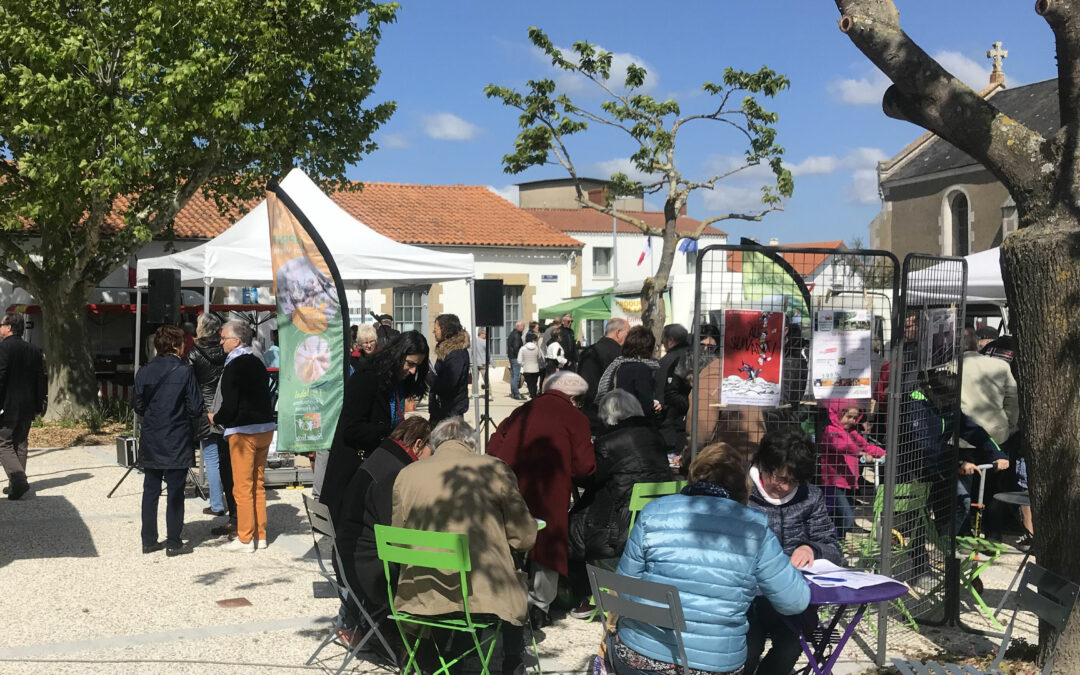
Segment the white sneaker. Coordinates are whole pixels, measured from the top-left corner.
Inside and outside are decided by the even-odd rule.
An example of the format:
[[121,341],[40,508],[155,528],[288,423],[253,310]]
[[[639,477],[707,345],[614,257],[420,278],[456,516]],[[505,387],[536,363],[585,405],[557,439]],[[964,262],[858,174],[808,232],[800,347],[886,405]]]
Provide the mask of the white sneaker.
[[237,537],[221,547],[224,550],[236,552],[253,553],[255,552],[255,541],[253,540],[246,543],[242,542]]
[[260,539],[256,540],[256,548],[259,549],[266,549],[268,545],[267,540],[265,539]]

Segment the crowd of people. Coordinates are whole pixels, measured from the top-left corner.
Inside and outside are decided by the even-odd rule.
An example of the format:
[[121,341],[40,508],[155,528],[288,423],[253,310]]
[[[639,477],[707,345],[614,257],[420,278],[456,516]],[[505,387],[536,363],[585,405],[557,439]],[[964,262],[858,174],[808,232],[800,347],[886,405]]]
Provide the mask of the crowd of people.
[[[843,399],[820,402],[825,421],[815,434],[793,425],[767,431],[750,453],[714,439],[687,461],[687,415],[698,372],[693,372],[689,331],[678,323],[664,327],[659,346],[650,330],[611,318],[601,339],[581,349],[569,314],[545,328],[519,321],[506,338],[511,398],[524,400],[495,429],[483,454],[477,453],[477,434],[462,418],[468,408],[471,364],[487,357],[483,333],[470,334],[455,314],[440,314],[432,323],[433,347],[420,331],[393,332],[392,323],[357,327],[342,411],[330,449],[316,458],[314,494],[328,508],[336,530],[340,578],[354,593],[342,598],[343,641],[349,643],[366,635],[365,615],[391,640],[398,632],[383,619],[391,596],[400,611],[441,616],[462,610],[455,577],[402,569],[387,585],[375,540],[376,524],[468,534],[472,559],[468,604],[472,613],[503,620],[504,674],[523,670],[525,624],[539,630],[551,622],[551,609],[561,594],[572,599],[574,618],[591,619],[596,615],[585,573],[587,564],[677,586],[690,621],[684,637],[693,673],[789,673],[801,651],[792,627],[817,622],[800,570],[820,559],[843,564],[843,538],[856,527],[853,507],[862,474],[861,460],[880,458],[885,450],[866,438],[873,427],[862,402]],[[183,484],[198,444],[208,476],[211,502],[205,513],[230,519],[218,530],[236,551],[253,552],[267,545],[263,473],[276,418],[265,363],[253,349],[250,325],[202,316],[190,346],[179,328],[164,326],[154,334],[157,355],[136,375],[135,410],[142,418],[140,445],[144,475],[142,544],[144,553],[183,554]],[[903,362],[893,372],[902,379],[901,422],[929,445],[946,444],[953,423],[971,445],[958,469],[926,463],[899,480],[936,480],[937,489],[956,484],[961,503],[935,508],[934,521],[955,520],[955,531],[964,531],[970,506],[970,475],[983,460],[1009,466],[1001,447],[1016,443],[1015,377],[1005,356],[1015,352],[1006,341],[979,344],[985,333],[969,332],[964,359],[962,413],[947,419],[939,399],[947,386],[926,374],[915,378]],[[618,673],[675,673],[672,634],[624,620],[609,640],[607,651]],[[680,474],[688,481],[680,493],[653,501],[631,527],[630,495],[636,483],[670,481]],[[703,363],[715,359],[721,334],[707,324],[700,330]],[[166,486],[166,539],[158,541],[157,512],[162,483]]]

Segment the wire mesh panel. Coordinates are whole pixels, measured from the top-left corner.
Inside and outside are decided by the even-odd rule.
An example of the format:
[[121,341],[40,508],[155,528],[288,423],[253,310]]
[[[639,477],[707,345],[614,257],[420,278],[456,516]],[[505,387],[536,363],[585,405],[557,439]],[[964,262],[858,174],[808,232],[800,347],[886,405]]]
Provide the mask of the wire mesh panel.
[[[954,543],[957,513],[957,437],[960,421],[960,392],[962,343],[965,320],[966,260],[911,254],[904,261],[895,358],[882,372],[882,379],[888,378],[886,482],[894,488],[884,493],[881,548],[882,571],[909,584],[914,592],[891,606],[890,621],[908,625],[940,623],[955,617],[957,585]],[[879,651],[883,653],[887,625],[879,636]]]
[[747,246],[713,246],[700,252],[695,321],[696,377],[691,422],[692,447],[696,450],[710,443],[725,442],[740,450],[749,463],[765,433],[796,429],[815,440],[818,454],[815,480],[822,488],[849,564],[876,569],[880,556],[872,534],[880,519],[884,478],[882,463],[886,436],[885,391],[879,378],[893,340],[899,264],[889,252],[873,251]]

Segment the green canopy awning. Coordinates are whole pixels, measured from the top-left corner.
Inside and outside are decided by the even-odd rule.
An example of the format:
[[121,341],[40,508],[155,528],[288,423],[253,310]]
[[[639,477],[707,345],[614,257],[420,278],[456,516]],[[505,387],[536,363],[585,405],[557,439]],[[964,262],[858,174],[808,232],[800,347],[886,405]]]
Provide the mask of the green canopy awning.
[[593,296],[589,297],[574,298],[561,303],[539,309],[539,320],[545,320],[560,317],[568,313],[572,315],[575,321],[586,319],[611,319],[610,296]]

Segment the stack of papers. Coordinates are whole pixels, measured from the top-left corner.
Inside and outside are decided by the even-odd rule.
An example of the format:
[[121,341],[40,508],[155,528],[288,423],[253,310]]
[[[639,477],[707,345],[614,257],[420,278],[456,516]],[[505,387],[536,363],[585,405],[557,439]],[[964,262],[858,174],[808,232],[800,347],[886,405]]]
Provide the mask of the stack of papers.
[[882,575],[840,567],[824,559],[817,559],[810,565],[801,569],[807,581],[823,588],[842,587],[857,589],[891,582],[898,583],[895,579]]

